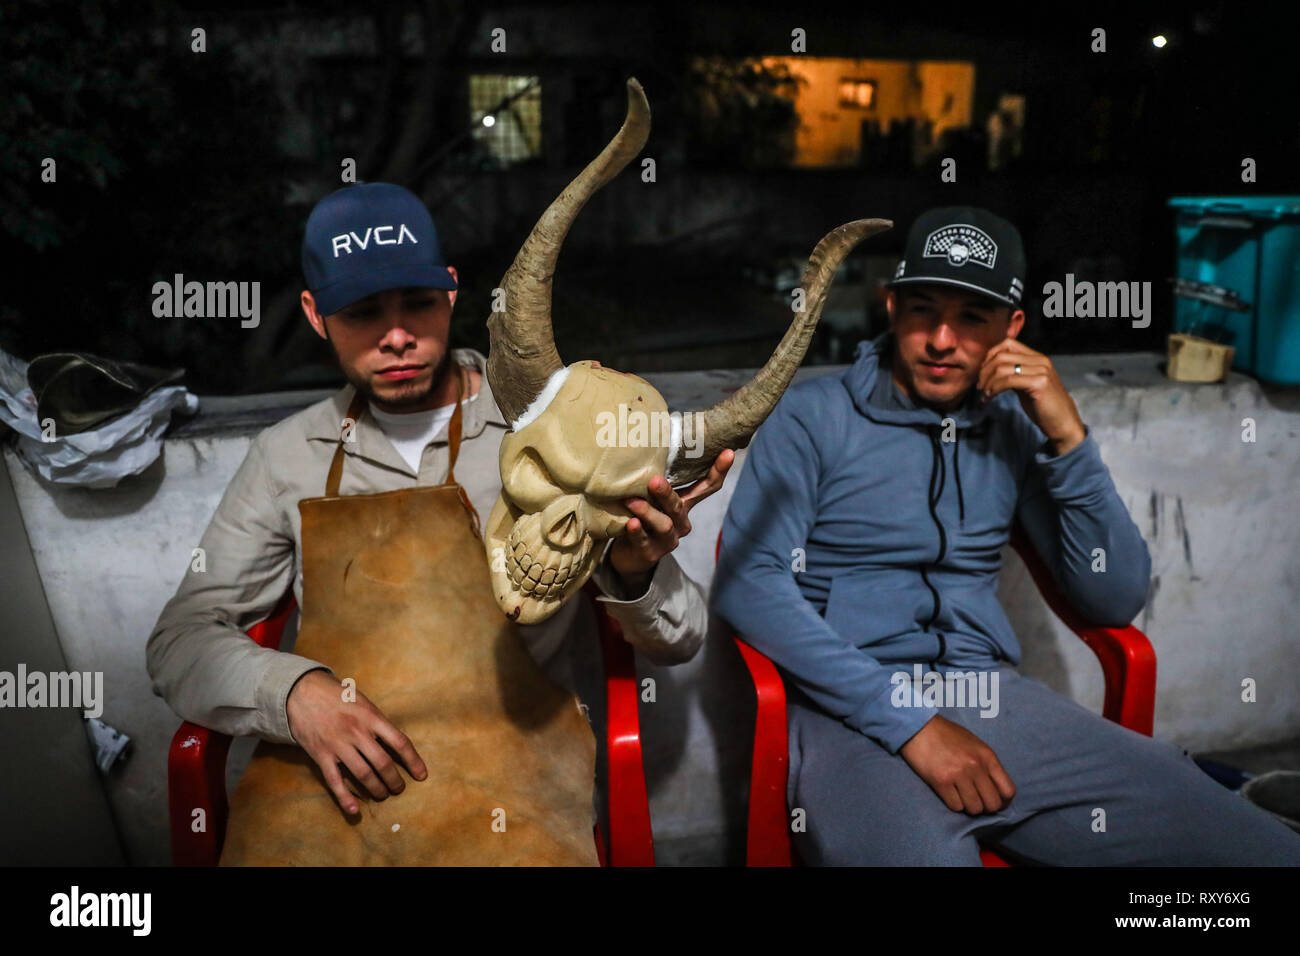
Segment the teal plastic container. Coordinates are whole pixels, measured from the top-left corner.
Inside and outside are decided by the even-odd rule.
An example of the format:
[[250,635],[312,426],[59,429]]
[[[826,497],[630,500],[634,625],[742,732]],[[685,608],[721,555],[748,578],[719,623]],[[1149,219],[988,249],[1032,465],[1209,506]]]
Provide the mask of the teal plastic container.
[[1174,331],[1195,334],[1234,346],[1233,368],[1274,384],[1300,385],[1300,196],[1176,197],[1168,200],[1176,215],[1177,277],[1230,289],[1249,307],[1241,311],[1175,295]]

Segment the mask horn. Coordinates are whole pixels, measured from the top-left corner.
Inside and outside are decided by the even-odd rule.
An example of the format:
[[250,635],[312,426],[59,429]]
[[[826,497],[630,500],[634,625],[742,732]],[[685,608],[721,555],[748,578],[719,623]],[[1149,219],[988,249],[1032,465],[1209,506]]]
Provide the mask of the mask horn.
[[551,318],[551,287],[560,248],[578,212],[596,191],[613,179],[646,144],[650,127],[650,107],[639,81],[631,77],[627,82],[627,113],[623,125],[603,150],[548,207],[531,231],[500,284],[504,297],[504,312],[494,312],[488,320],[490,340],[487,374],[494,397],[504,417],[513,424],[541,392],[552,374],[564,367],[554,342]]
[[676,487],[704,478],[721,450],[745,448],[754,433],[774,408],[791,381],[807,350],[820,317],[829,286],[836,270],[848,253],[864,239],[892,227],[892,221],[881,219],[863,219],[841,225],[821,239],[812,253],[800,285],[805,293],[803,311],[798,312],[770,359],[746,385],[723,401],[702,413],[701,424],[693,437],[703,450],[698,457],[684,457],[680,452],[675,456],[667,477],[669,484]]

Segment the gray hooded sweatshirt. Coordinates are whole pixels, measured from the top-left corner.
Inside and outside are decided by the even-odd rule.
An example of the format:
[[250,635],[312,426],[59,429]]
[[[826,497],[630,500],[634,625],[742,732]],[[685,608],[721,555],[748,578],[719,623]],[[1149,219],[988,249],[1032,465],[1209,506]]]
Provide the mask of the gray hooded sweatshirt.
[[818,707],[895,752],[935,714],[935,710],[891,704],[892,674],[915,662],[974,670],[1020,664],[1020,646],[996,594],[1002,551],[1018,519],[1068,599],[1091,623],[1117,627],[1129,624],[1146,601],[1151,565],[1147,544],[1122,503],[1089,429],[1084,441],[1059,457],[1009,389],[983,405],[973,387],[963,407],[946,414],[914,404],[890,378],[891,332],[872,341],[860,343],[851,368],[791,387],[756,435],[724,522],[721,551],[712,587],[711,606],[753,646],[775,662],[788,680]]

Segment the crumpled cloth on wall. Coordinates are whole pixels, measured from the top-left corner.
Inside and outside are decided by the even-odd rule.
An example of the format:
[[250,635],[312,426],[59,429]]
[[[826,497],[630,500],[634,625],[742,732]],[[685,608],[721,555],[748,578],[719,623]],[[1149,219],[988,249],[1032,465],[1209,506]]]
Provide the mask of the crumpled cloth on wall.
[[[17,455],[31,471],[53,484],[92,488],[109,488],[149,467],[161,455],[162,439],[175,409],[191,415],[199,409],[199,398],[180,385],[162,384],[144,392],[137,403],[94,427],[72,433],[60,432],[56,424],[68,410],[53,408],[47,398],[45,412],[47,418],[55,417],[55,440],[43,440],[38,397],[28,383],[29,364],[0,350],[0,420],[16,432]],[[144,368],[105,360],[105,367],[128,372]],[[129,378],[132,387],[143,390],[150,387],[146,379]],[[106,383],[115,388],[114,376],[106,376]],[[174,381],[175,375],[160,376],[161,381]],[[115,400],[120,408],[120,394]],[[77,413],[86,416],[85,408]]]

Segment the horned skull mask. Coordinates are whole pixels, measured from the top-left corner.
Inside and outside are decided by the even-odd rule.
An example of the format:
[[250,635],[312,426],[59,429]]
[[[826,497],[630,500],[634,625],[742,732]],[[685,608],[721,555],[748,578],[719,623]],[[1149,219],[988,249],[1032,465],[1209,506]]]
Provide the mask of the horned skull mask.
[[507,616],[522,623],[537,623],[551,616],[590,576],[610,539],[621,533],[632,515],[621,502],[628,497],[645,497],[650,478],[663,473],[672,487],[683,487],[705,476],[721,450],[743,448],[779,400],[803,358],[819,318],[831,277],[846,254],[863,239],[893,225],[885,219],[858,220],[839,227],[817,244],[803,277],[803,303],[772,357],[751,381],[713,408],[684,415],[669,412],[662,396],[646,380],[585,361],[564,367],[554,343],[550,317],[550,290],[560,246],[581,207],[643,148],[649,133],[649,107],[639,82],[628,80],[628,110],[624,125],[596,159],[582,171],[541,216],[501,282],[505,308],[489,318],[490,346],[487,374],[495,400],[512,427],[499,446],[502,491],[489,518],[484,537],[496,600]]

